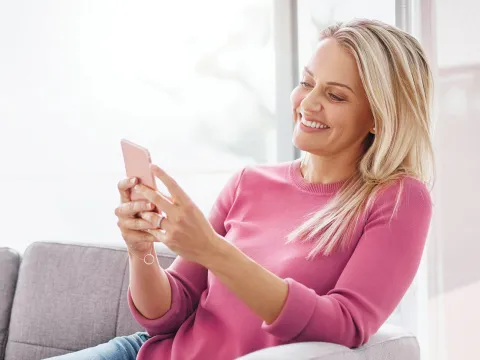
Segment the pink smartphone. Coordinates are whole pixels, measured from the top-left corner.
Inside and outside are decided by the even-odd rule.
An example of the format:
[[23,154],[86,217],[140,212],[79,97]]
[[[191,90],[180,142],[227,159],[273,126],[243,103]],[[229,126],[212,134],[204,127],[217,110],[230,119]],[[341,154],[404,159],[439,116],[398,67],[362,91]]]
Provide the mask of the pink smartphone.
[[[157,190],[155,179],[150,168],[151,158],[149,151],[145,148],[126,139],[122,139],[121,144],[127,177],[137,177],[139,183],[143,184],[153,189]],[[132,189],[131,194],[131,200],[142,200],[146,199]]]

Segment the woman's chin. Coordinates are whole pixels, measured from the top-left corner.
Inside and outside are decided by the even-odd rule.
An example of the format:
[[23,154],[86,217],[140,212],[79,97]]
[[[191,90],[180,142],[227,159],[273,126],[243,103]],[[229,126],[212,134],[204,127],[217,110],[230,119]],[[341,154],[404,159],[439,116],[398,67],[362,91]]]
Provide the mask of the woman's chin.
[[302,151],[311,152],[315,152],[319,150],[318,147],[318,143],[316,147],[315,144],[311,144],[311,142],[306,139],[301,139],[301,137],[294,137],[292,142],[295,147]]

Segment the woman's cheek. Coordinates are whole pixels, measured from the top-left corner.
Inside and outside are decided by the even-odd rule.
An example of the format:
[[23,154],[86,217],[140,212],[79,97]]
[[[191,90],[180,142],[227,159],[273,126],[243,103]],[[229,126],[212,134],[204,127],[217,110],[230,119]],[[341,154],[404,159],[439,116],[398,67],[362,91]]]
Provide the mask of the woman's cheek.
[[297,86],[292,92],[290,98],[293,108],[296,109],[300,106],[301,100],[302,102],[304,95],[303,97],[302,92],[299,86]]

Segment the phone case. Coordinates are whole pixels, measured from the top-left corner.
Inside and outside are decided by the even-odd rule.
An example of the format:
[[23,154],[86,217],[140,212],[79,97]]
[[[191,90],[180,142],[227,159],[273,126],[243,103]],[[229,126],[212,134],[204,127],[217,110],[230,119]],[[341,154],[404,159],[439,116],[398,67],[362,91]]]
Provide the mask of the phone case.
[[[140,183],[157,190],[155,179],[150,168],[151,158],[149,151],[145,148],[126,139],[121,139],[121,145],[127,178],[137,177]],[[135,192],[132,188],[131,195],[131,200],[144,200],[143,196]]]

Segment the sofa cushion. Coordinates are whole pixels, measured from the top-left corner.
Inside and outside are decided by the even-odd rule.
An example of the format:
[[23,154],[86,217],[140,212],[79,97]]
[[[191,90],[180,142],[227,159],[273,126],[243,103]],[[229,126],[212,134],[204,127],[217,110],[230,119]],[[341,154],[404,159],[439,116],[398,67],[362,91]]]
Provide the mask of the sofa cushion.
[[401,328],[390,324],[384,324],[377,333],[373,335],[367,343],[361,347],[353,349],[336,344],[320,342],[310,342],[296,343],[267,348],[250,353],[237,359],[238,360],[265,360],[269,359],[284,360],[290,359],[303,360],[412,360],[420,360],[420,351],[418,342],[415,336],[407,332]]
[[[74,244],[43,242],[34,242],[26,249],[20,267],[15,297],[13,303],[9,333],[4,360],[35,360],[68,353],[107,342],[114,337],[132,334],[137,331],[145,331],[131,316],[126,299],[129,279],[128,256],[125,247],[83,244]],[[156,248],[160,264],[164,268],[168,267],[175,257],[170,251]]]
[[21,258],[20,254],[13,249],[2,247],[0,250],[0,359],[4,358],[5,347],[8,336],[8,330],[10,319],[11,309],[14,296],[15,290]]

